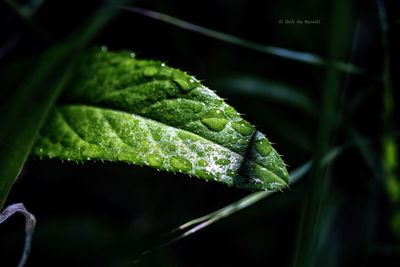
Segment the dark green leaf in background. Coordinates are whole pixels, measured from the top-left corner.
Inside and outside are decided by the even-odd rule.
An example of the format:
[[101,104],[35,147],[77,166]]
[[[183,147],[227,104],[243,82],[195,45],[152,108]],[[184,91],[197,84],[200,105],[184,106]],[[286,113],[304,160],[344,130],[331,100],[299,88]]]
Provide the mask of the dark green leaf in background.
[[117,11],[108,7],[104,7],[99,9],[82,29],[74,33],[61,44],[57,44],[50,48],[27,70],[23,68],[24,72],[19,73],[20,76],[13,77],[15,81],[10,81],[9,75],[7,79],[7,67],[4,75],[0,80],[9,82],[4,84],[0,96],[6,95],[9,97],[1,99],[4,103],[0,109],[0,119],[1,123],[0,134],[0,208],[2,208],[9,192],[33,146],[37,134],[58,96],[64,88],[65,83],[69,78],[70,73],[80,52],[98,32],[103,26]]

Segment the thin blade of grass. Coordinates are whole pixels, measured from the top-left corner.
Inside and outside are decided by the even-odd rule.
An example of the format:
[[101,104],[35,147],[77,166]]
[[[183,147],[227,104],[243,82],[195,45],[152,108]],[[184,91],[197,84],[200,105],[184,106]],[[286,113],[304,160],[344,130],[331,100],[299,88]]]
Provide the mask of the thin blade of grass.
[[[229,216],[236,212],[248,207],[254,204],[275,192],[276,191],[264,191],[260,192],[253,193],[223,208],[211,213],[201,217],[195,219],[183,224],[173,231],[179,230],[183,230],[189,228],[194,225],[201,223],[200,225],[195,227],[184,233],[183,233],[181,237],[184,237],[194,233],[203,228],[219,220]],[[290,173],[291,180],[291,184],[295,183],[310,170],[311,166],[311,162],[307,162]]]
[[[180,231],[185,230],[183,233],[172,239],[157,246],[142,252],[138,258],[132,261],[132,263],[137,263],[140,261],[140,257],[142,257],[156,250],[167,246],[193,234],[207,227],[220,220],[225,218],[258,202],[263,199],[277,191],[262,191],[260,192],[253,193],[223,208],[213,212],[201,217],[194,219],[184,224],[164,235],[167,236],[176,232]],[[295,170],[290,173],[292,184],[296,182],[310,170],[312,165],[311,162],[307,162]]]
[[[196,218],[181,225],[177,228],[164,235],[165,237],[178,232],[184,231],[174,238],[157,246],[142,252],[138,258],[132,261],[132,263],[138,263],[142,257],[147,255],[158,249],[165,247],[184,238],[196,233],[215,223],[236,213],[264,199],[277,191],[262,191],[260,192],[253,193],[227,206],[203,216]],[[290,173],[291,181],[291,185],[297,182],[311,170],[313,162],[309,161],[294,170]],[[325,165],[329,164],[333,161],[350,146],[350,142],[341,146],[333,148],[327,153],[323,159],[322,164]]]
[[134,7],[112,4],[113,5],[121,9],[145,16],[151,18],[176,26],[180,28],[201,34],[209,37],[215,39],[259,52],[271,55],[317,66],[328,66],[347,73],[361,75],[366,72],[361,68],[348,63],[327,60],[317,55],[311,53],[295,51],[284,48],[264,45],[232,35],[207,28],[169,15],[154,11],[138,7]]
[[381,141],[382,156],[381,160],[383,168],[387,194],[392,204],[391,225],[392,231],[399,240],[400,238],[400,213],[399,209],[400,205],[400,178],[398,173],[399,167],[398,162],[399,158],[398,153],[398,146],[397,139],[394,133],[393,129],[396,129],[396,123],[394,120],[395,105],[391,69],[391,61],[388,36],[389,26],[385,2],[381,0],[376,0],[380,20],[381,32],[381,39],[383,51],[383,68],[382,72],[383,80],[383,108],[382,112],[383,126],[383,134]]
[[[236,212],[248,207],[254,204],[275,192],[276,191],[264,191],[262,192],[257,192],[249,195],[223,208],[211,213],[201,217],[192,220],[183,224],[177,228],[172,231],[183,230],[200,223],[211,220],[215,222],[223,218],[230,216]],[[291,185],[297,183],[310,170],[312,165],[312,161],[308,161],[310,162],[305,163],[290,173]],[[325,165],[330,163],[336,159],[343,151],[349,147],[349,144],[346,144],[333,149],[327,153],[323,159],[322,164]],[[198,227],[192,232],[193,228],[187,232],[191,233],[185,233],[182,235],[186,236],[195,232],[207,226],[212,223],[207,224],[202,227]]]
[[[330,165],[323,165],[323,157],[331,147],[335,131],[335,122],[338,121],[340,113],[339,96],[343,88],[342,83],[344,77],[334,68],[331,65],[326,72],[325,79],[323,84],[322,103],[322,109],[320,113],[319,128],[317,138],[315,145],[315,159],[306,194],[303,203],[299,223],[299,229],[296,244],[293,266],[298,267],[309,267],[316,266],[320,256],[321,234],[321,223],[324,217],[323,211],[330,192],[329,189]],[[327,48],[329,56],[332,60],[343,60],[348,50],[349,43],[347,39],[350,19],[350,4],[343,0],[331,1],[332,9],[331,17],[334,18],[330,27],[330,32],[327,44]]]

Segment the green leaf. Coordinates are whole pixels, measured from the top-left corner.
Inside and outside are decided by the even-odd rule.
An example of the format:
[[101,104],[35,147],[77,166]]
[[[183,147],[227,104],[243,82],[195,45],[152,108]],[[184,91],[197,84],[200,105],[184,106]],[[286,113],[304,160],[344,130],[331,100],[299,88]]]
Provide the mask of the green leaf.
[[285,165],[266,137],[241,117],[239,113],[196,79],[182,71],[168,67],[159,61],[138,60],[126,52],[106,52],[95,49],[86,54],[81,60],[75,73],[75,79],[69,85],[60,105],[55,108],[41,132],[32,154],[37,156],[80,161],[91,159],[121,161],[141,165],[145,165],[168,171],[185,173],[197,177],[253,190],[277,190],[287,186],[289,178]]

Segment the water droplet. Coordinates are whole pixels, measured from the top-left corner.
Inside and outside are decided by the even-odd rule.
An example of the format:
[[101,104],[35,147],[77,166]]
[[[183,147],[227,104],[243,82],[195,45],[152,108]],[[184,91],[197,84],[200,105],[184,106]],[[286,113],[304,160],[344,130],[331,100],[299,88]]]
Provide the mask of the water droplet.
[[207,112],[206,117],[211,118],[225,118],[224,112],[219,109],[211,109],[211,110]]
[[228,159],[219,159],[215,162],[219,165],[229,165],[230,164],[230,160]]
[[267,138],[264,138],[255,142],[255,148],[258,153],[262,156],[264,157],[268,156],[271,152],[273,148],[272,147],[270,143]]
[[173,81],[177,84],[179,88],[185,92],[188,92],[197,86],[197,83],[193,82],[190,82],[189,76],[186,74],[182,72],[175,70],[172,75],[172,77]]
[[189,84],[187,83],[188,82],[182,79],[176,78],[175,77],[174,82],[184,91],[190,91],[190,89],[191,89]]
[[40,148],[39,151],[41,154],[43,152],[43,148]]
[[107,52],[108,51],[108,47],[103,45],[102,47],[101,45],[101,51],[103,52]]
[[136,56],[137,55],[133,52],[131,52],[130,55],[130,57],[135,58]]
[[171,143],[167,145],[168,152],[173,153],[175,153],[177,149],[175,145]]
[[177,156],[173,157],[172,157],[170,161],[171,164],[174,169],[178,169],[180,171],[186,172],[192,170],[192,166],[191,162],[184,158]]
[[230,135],[229,137],[228,135],[228,141],[232,144],[236,144],[237,143],[239,139],[235,136],[234,135]]
[[199,166],[204,167],[208,166],[208,164],[206,160],[200,160],[197,162]]
[[161,167],[162,163],[163,163],[164,159],[156,154],[151,154],[146,157],[146,158],[149,165],[153,167],[157,168]]
[[226,110],[224,110],[227,116],[231,118],[238,117],[238,114],[236,110],[232,107],[228,106],[228,107],[224,109]]
[[201,120],[204,125],[209,129],[213,131],[219,132],[223,130],[225,127],[228,121],[226,119],[218,118],[205,118]]
[[185,131],[179,131],[178,133],[178,137],[183,140],[186,141],[188,140],[192,142],[194,141],[198,141],[202,138],[192,133]]
[[150,77],[156,75],[158,72],[157,68],[156,68],[152,66],[148,66],[150,67],[145,67],[143,71],[143,75],[147,77]]
[[153,131],[155,132],[152,132],[152,136],[153,140],[158,141],[160,141],[162,137],[161,133],[157,131]]
[[195,113],[199,113],[202,109],[202,105],[198,103],[194,103],[193,109]]
[[199,150],[200,151],[196,151],[197,154],[201,157],[205,156],[205,153],[204,152]]
[[257,181],[261,180],[264,184],[265,187],[270,190],[275,190],[283,188],[287,186],[287,185],[286,181],[285,183],[286,177],[281,177],[278,175],[273,171],[260,166],[261,165],[255,164],[254,164],[252,168],[252,174],[253,179],[258,179]]
[[139,60],[135,62],[136,65],[140,67],[143,67],[148,66],[149,62],[150,61],[144,60]]
[[87,160],[91,160],[91,158],[89,157],[87,157]]
[[228,170],[227,172],[228,176],[235,177],[237,176],[236,172],[232,170]]
[[204,169],[200,169],[196,170],[196,175],[202,178],[209,180],[209,179],[213,179],[213,175],[211,173]]
[[165,63],[161,63],[161,66],[164,67],[166,66]]
[[246,121],[244,120],[240,120],[242,121],[234,122],[232,124],[232,128],[242,135],[245,136],[252,134],[254,130],[254,127]]

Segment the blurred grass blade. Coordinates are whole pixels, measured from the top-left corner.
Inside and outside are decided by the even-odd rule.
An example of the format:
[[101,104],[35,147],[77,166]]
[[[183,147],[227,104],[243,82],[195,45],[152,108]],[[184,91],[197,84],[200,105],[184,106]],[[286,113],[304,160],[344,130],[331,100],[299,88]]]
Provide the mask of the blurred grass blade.
[[400,183],[399,166],[398,162],[399,158],[398,153],[399,149],[397,139],[394,133],[394,129],[396,129],[396,123],[394,120],[395,104],[396,104],[394,95],[391,71],[391,63],[390,50],[388,42],[389,24],[387,16],[387,12],[384,0],[376,0],[380,20],[381,32],[381,39],[383,51],[383,68],[382,72],[383,80],[383,109],[382,113],[383,123],[383,134],[381,142],[382,150],[382,162],[385,178],[387,194],[392,204],[391,224],[392,230],[400,241]]
[[382,168],[378,157],[378,153],[373,148],[371,144],[371,141],[369,140],[358,131],[355,129],[350,129],[350,133],[352,137],[352,140],[354,140],[355,144],[366,164],[374,175],[374,176],[380,184],[381,183],[382,175],[381,176],[382,170]]
[[110,18],[116,12],[108,7],[105,7],[100,9],[80,31],[70,36],[69,41],[64,41],[62,45],[57,45],[47,51],[35,65],[30,74],[24,73],[20,73],[20,87],[6,100],[1,100],[5,102],[0,111],[0,120],[2,124],[0,131],[0,208],[3,206],[10,189],[22,167],[33,145],[37,134],[57,98],[69,77],[71,69],[76,58],[79,53]]
[[[326,72],[325,79],[323,84],[322,101],[322,108],[320,112],[318,135],[315,144],[315,158],[312,173],[304,200],[300,217],[295,253],[293,263],[293,267],[311,267],[316,266],[319,258],[324,255],[320,252],[321,230],[321,221],[323,221],[323,216],[322,212],[330,191],[328,186],[329,182],[330,170],[329,166],[322,164],[324,156],[330,149],[336,128],[335,122],[337,121],[340,114],[339,109],[339,96],[342,89],[342,83],[343,75],[337,71],[337,69],[330,66]],[[351,4],[345,0],[329,1],[332,6],[331,17],[334,18],[330,26],[330,32],[326,46],[330,59],[335,60],[344,60],[348,52],[349,44],[348,38],[351,27],[349,27],[351,11]]]
[[[249,195],[223,208],[211,213],[201,217],[192,220],[180,226],[175,230],[172,231],[174,232],[177,230],[184,230],[191,227],[191,226],[200,224],[184,233],[183,233],[181,237],[187,236],[194,233],[203,228],[219,220],[229,216],[241,210],[250,206],[272,194],[273,192],[266,191],[268,192],[257,192]],[[311,162],[307,162],[290,173],[291,181],[291,186],[295,183],[309,171],[311,167]]]
[[[35,216],[28,211],[22,203],[16,203],[18,204],[13,204],[5,208],[0,214],[0,224],[1,224],[16,213],[20,213],[25,216],[25,233],[26,231],[25,238],[24,247],[23,251],[22,256],[19,262],[18,267],[23,267],[25,264],[28,258],[31,248],[32,237],[35,229],[36,221]],[[1,258],[0,260],[0,264],[2,262]]]
[[216,81],[217,86],[220,90],[224,90],[228,93],[241,94],[247,95],[258,98],[263,98],[274,101],[294,107],[304,111],[309,114],[314,114],[316,110],[316,106],[308,96],[304,94],[299,90],[281,82],[265,80],[255,76],[245,75],[236,75],[232,76],[228,76]]
[[206,28],[174,17],[169,15],[157,12],[142,8],[119,5],[115,5],[116,7],[155,19],[178,27],[210,37],[215,39],[260,52],[283,58],[305,63],[318,66],[328,65],[338,70],[353,74],[364,74],[364,70],[356,66],[343,62],[329,61],[311,53],[294,51],[285,48],[263,45],[232,35]]
[[[184,233],[182,237],[189,235],[221,219],[229,216],[239,211],[252,205],[268,196],[274,192],[256,192],[245,197],[221,209],[201,217],[197,218],[186,223],[180,226],[175,230],[172,231],[174,232],[177,230],[184,230],[192,226],[201,223],[205,223],[201,226],[191,229]],[[309,172],[312,166],[312,161],[311,161],[304,164],[291,172],[290,173],[291,181],[291,185],[292,185],[299,181],[303,176]],[[331,149],[325,156],[322,161],[322,165],[326,165],[331,163],[350,146],[346,144],[341,146]]]
[[[160,245],[145,251],[141,253],[141,257],[147,255],[160,248],[162,248],[202,230],[216,222],[228,217],[266,198],[274,192],[268,191],[259,192],[253,193],[223,208],[208,214],[192,220],[185,223],[165,235],[166,236],[183,231],[183,232],[176,237]],[[291,172],[290,175],[292,184],[297,182],[312,169],[313,162],[309,161]],[[351,145],[349,144],[344,144],[344,145],[333,148],[324,156],[322,163],[324,165],[330,164]],[[136,263],[141,260],[137,258],[134,262]]]
[[25,1],[24,4],[20,4],[20,3],[14,0],[5,0],[4,2],[14,9],[23,17],[28,19],[32,17],[43,4],[45,0],[35,0]]
[[[140,256],[142,257],[151,253],[156,250],[169,245],[173,243],[191,235],[209,226],[218,221],[227,217],[256,203],[270,195],[275,191],[263,191],[259,192],[253,193],[225,207],[214,212],[208,214],[204,216],[194,219],[182,225],[168,233],[164,236],[167,236],[176,232],[185,231],[174,238],[155,247],[142,252]],[[290,173],[292,183],[295,183],[311,169],[311,162],[309,162],[304,164],[295,170]],[[139,262],[140,258],[133,261],[135,263]]]
[[74,74],[74,79],[68,85],[69,89],[62,98],[62,105],[57,106],[42,129],[32,153],[41,157],[59,158],[66,160],[85,161],[90,159],[120,161],[140,165],[145,165],[165,171],[185,173],[203,179],[216,181],[246,189],[257,190],[279,190],[286,187],[289,181],[287,170],[281,158],[264,135],[242,118],[238,112],[193,77],[177,69],[171,68],[160,62],[133,58],[130,52],[107,52],[100,49],[94,49],[83,55]]
[[31,5],[33,6],[25,5],[20,5],[17,1],[11,0],[6,0],[4,1],[20,18],[32,31],[36,33],[44,40],[48,42],[52,39],[48,33],[36,23],[36,22],[33,18],[34,14],[41,5],[43,1],[36,1],[39,3],[35,3]]

